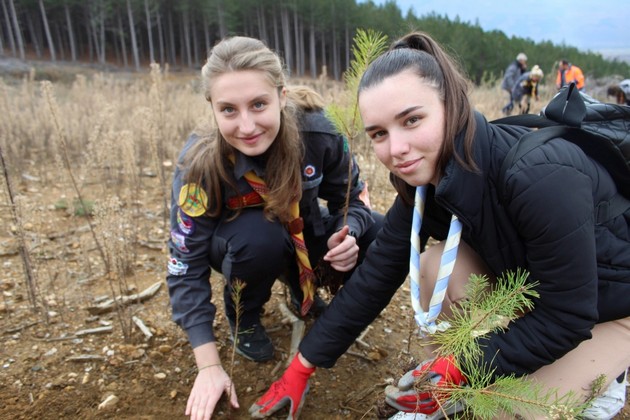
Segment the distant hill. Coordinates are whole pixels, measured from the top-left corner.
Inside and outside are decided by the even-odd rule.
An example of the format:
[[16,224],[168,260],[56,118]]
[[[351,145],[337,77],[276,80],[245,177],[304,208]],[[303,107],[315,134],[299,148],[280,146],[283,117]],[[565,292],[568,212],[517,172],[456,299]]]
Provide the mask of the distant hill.
[[624,61],[630,64],[630,48],[620,48],[618,49],[610,49],[600,50],[600,52],[604,58],[609,59],[615,59],[619,61]]

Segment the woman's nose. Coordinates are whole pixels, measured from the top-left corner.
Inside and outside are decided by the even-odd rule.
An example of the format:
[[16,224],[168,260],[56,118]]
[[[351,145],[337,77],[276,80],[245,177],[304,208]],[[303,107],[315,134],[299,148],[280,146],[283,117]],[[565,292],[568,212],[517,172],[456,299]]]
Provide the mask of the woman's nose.
[[404,155],[408,153],[410,149],[409,143],[404,136],[400,135],[400,133],[394,132],[390,132],[390,154],[393,156],[400,156]]
[[239,121],[239,130],[243,133],[250,133],[254,131],[255,127],[255,122],[251,115],[248,113],[243,113],[240,118]]

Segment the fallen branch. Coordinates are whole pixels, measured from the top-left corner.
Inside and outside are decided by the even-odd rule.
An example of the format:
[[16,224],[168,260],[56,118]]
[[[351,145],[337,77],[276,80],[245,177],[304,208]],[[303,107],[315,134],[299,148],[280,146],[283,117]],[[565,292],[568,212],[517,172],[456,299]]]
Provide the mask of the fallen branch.
[[109,312],[115,309],[117,304],[118,305],[124,306],[129,304],[142,302],[154,296],[158,291],[162,285],[162,280],[150,286],[142,292],[135,294],[123,296],[119,296],[113,299],[109,299],[97,305],[88,307],[86,308],[89,313],[93,315],[98,315]]
[[145,336],[147,340],[152,338],[153,336],[152,332],[149,329],[144,323],[142,320],[135,316],[132,316],[132,320]]
[[154,250],[161,250],[165,248],[165,242],[163,241],[157,242],[159,241],[153,242],[149,241],[145,241],[139,240],[138,243],[141,246]]
[[305,323],[291,312],[283,301],[279,306],[280,310],[284,317],[290,321],[292,325],[292,332],[290,346],[289,356],[287,359],[287,366],[292,361],[298,350],[298,346],[303,336],[305,329]]
[[110,324],[109,326],[106,326],[89,329],[82,330],[75,332],[75,336],[79,337],[80,336],[92,334],[99,334],[112,332],[113,328]]
[[365,336],[373,327],[370,325],[365,329],[355,341],[355,344],[357,344],[367,349],[371,349],[372,346],[363,340]]
[[358,352],[352,351],[353,350],[348,350],[347,349],[346,354],[350,355],[363,359],[367,361],[373,362],[375,361],[366,356]]
[[105,357],[96,355],[78,355],[76,356],[71,356],[65,359],[66,361],[73,362],[82,362],[97,361],[101,361],[105,360]]
[[9,334],[21,331],[37,324],[41,322],[42,321],[34,321],[25,324],[8,329],[4,330],[1,334]]

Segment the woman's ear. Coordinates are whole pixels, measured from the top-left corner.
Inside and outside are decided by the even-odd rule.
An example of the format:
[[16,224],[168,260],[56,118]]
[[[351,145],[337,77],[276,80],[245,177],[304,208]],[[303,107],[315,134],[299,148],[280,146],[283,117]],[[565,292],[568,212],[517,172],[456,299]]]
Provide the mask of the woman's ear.
[[287,98],[287,91],[286,87],[282,87],[282,88],[279,93],[280,107],[282,110],[286,106]]

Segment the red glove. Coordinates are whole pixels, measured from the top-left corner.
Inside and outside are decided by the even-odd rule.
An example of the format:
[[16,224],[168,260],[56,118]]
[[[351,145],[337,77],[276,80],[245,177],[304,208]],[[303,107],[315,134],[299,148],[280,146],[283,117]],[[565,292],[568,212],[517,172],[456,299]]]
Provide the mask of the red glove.
[[271,415],[289,403],[290,403],[290,413],[286,420],[294,420],[298,418],[301,409],[306,395],[308,391],[308,379],[315,370],[315,368],[309,368],[305,367],[296,355],[290,365],[279,380],[273,383],[267,392],[255,403],[249,409],[250,415],[254,418],[263,418]]
[[[441,357],[425,362],[412,371],[406,373],[400,380],[397,387],[389,386],[385,389],[387,403],[400,411],[427,414],[432,414],[445,404],[450,396],[448,389],[454,386],[461,386],[466,384],[466,379],[455,363],[453,355],[446,357]],[[417,393],[419,392],[413,387],[417,380],[420,376],[425,376],[427,381],[431,381],[437,388],[444,388],[444,391],[439,391],[433,392],[429,391]]]

